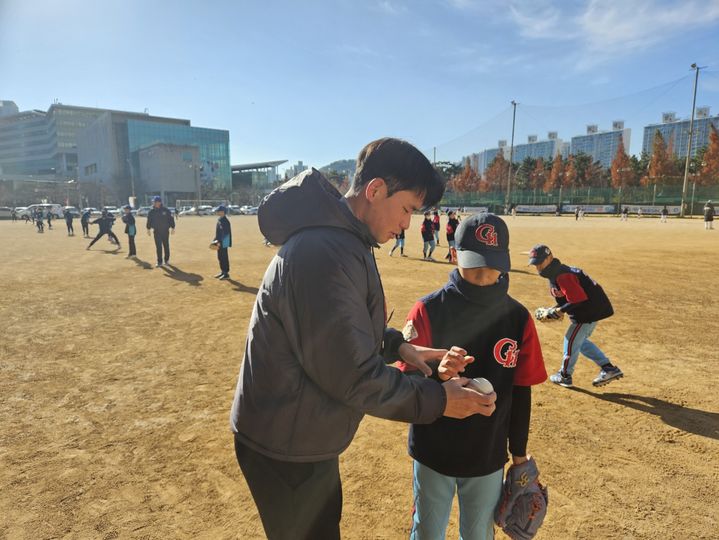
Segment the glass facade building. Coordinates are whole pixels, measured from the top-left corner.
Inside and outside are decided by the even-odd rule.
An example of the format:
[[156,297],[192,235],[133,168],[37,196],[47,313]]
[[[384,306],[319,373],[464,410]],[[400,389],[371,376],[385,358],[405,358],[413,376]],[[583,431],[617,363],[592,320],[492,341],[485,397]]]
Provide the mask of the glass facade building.
[[515,163],[521,163],[527,158],[537,159],[541,158],[545,161],[552,161],[557,154],[561,153],[562,143],[561,139],[550,139],[548,140],[531,142],[523,144],[519,144],[514,146],[512,161]]
[[[654,141],[657,131],[661,132],[667,146],[672,145],[674,155],[681,158],[686,158],[688,146],[689,132],[689,126],[690,122],[688,119],[658,124],[651,124],[644,127],[644,131],[642,151],[651,155]],[[719,129],[719,115],[702,118],[695,118],[693,127],[694,131],[692,138],[692,157],[696,156],[697,151],[709,145],[710,126],[714,125],[715,128]]]
[[619,145],[622,144],[626,152],[630,145],[631,129],[626,129],[603,132],[588,133],[585,135],[576,136],[571,138],[571,154],[575,155],[584,154],[591,156],[592,160],[600,162],[603,167],[609,168],[617,152]]
[[131,119],[127,121],[127,139],[128,150],[135,160],[135,153],[144,148],[160,143],[181,146],[197,146],[199,154],[199,177],[202,184],[228,190],[232,189],[232,177],[229,152],[229,131],[196,127],[188,125],[165,123]]

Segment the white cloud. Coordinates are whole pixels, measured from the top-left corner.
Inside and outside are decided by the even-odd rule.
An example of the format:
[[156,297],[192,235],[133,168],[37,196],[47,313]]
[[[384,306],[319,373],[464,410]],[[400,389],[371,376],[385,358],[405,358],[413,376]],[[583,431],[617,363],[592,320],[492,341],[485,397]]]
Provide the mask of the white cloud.
[[509,3],[509,20],[515,25],[521,36],[531,40],[574,41],[580,47],[570,54],[574,66],[580,70],[585,70],[608,61],[618,53],[630,53],[644,50],[675,35],[714,24],[719,20],[719,0],[685,0],[670,2],[659,0],[590,0],[578,7],[562,6],[556,2],[519,0]]
[[394,16],[407,11],[406,7],[398,2],[389,0],[380,0],[375,3],[374,9],[381,12],[385,14]]

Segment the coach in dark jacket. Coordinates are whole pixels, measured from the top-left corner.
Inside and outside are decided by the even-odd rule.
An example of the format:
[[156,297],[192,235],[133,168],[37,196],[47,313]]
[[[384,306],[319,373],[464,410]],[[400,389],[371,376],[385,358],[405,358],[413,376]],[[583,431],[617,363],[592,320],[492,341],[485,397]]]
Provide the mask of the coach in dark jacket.
[[403,341],[400,332],[386,328],[385,298],[372,249],[408,227],[413,210],[437,203],[444,187],[428,160],[415,147],[396,139],[381,139],[366,146],[360,154],[352,187],[345,198],[315,169],[306,171],[272,192],[260,206],[258,218],[262,234],[274,245],[283,245],[266,270],[252,315],[243,362],[231,412],[237,457],[269,538],[338,538],[342,496],[337,456],[348,447],[364,414],[406,422],[429,423],[443,415],[461,417],[477,413],[492,415],[496,395],[483,396],[463,387],[464,378],[441,385],[433,379],[407,376],[385,364],[401,358],[431,373],[424,361],[442,359],[447,350],[421,350]]
[[[156,266],[160,268],[163,264],[168,264],[170,256],[169,239],[170,231],[174,234],[175,226],[175,222],[171,212],[168,208],[163,206],[160,196],[154,196],[152,200],[153,202],[153,208],[148,212],[147,221],[147,225],[148,237],[150,234],[150,229],[153,229],[155,245],[156,245],[157,262]],[[164,260],[163,257],[163,248],[164,250]]]

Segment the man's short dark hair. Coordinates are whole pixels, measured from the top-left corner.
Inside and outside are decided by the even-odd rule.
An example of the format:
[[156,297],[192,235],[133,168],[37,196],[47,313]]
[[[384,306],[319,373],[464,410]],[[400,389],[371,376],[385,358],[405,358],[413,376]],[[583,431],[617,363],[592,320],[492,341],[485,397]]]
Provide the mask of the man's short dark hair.
[[399,191],[413,191],[423,198],[423,208],[434,206],[442,197],[445,187],[444,181],[426,157],[415,147],[406,141],[394,138],[381,138],[366,145],[359,153],[356,164],[356,170],[350,191],[357,192],[374,178],[383,178],[388,187],[388,197]]

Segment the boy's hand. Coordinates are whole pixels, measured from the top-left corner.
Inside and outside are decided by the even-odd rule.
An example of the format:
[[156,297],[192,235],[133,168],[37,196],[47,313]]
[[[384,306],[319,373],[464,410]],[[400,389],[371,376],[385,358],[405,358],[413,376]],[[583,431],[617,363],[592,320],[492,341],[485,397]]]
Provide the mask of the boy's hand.
[[441,360],[448,351],[445,349],[436,349],[415,345],[405,342],[398,349],[400,356],[405,363],[418,369],[426,376],[432,376],[432,371],[431,367],[427,365],[427,361]]
[[438,369],[438,375],[441,380],[445,381],[458,376],[465,370],[466,365],[474,361],[474,357],[466,355],[467,351],[457,346],[453,346],[443,357]]
[[486,416],[491,416],[495,410],[496,393],[486,394],[481,394],[464,386],[468,385],[469,379],[465,378],[454,378],[442,384],[446,393],[447,401],[444,413],[444,416],[453,418],[462,419],[475,414],[480,414]]

